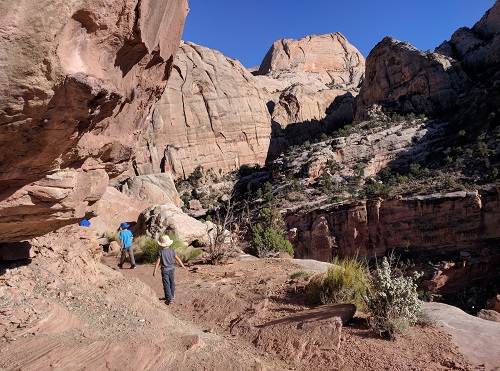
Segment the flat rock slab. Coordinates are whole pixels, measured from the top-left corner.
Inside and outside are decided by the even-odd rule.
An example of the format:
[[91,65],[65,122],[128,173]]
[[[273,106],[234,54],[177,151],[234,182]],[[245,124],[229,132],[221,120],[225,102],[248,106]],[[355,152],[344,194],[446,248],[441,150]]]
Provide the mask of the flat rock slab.
[[460,351],[473,365],[483,367],[487,370],[492,370],[500,368],[500,323],[484,320],[466,313],[458,308],[448,305],[440,303],[424,303],[423,310],[427,315],[452,336],[452,340],[458,347]]

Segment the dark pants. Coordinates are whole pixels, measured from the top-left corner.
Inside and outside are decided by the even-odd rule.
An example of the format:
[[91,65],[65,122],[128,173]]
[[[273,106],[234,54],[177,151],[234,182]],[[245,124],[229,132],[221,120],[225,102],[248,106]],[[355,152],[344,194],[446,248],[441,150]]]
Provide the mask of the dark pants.
[[132,266],[135,266],[135,262],[133,250],[132,246],[128,247],[130,248],[122,248],[121,252],[120,267],[125,262],[127,253],[129,254],[130,260]]
[[175,291],[174,272],[174,268],[166,271],[162,270],[162,280],[165,294],[165,298],[167,301],[171,301],[174,297]]

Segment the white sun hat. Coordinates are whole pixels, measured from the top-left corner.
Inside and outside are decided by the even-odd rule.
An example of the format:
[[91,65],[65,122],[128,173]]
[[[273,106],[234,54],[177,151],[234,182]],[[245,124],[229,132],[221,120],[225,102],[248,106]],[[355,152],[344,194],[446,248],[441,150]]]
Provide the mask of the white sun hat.
[[165,247],[169,246],[173,244],[173,242],[168,235],[164,235],[166,236],[162,236],[158,243],[160,246]]

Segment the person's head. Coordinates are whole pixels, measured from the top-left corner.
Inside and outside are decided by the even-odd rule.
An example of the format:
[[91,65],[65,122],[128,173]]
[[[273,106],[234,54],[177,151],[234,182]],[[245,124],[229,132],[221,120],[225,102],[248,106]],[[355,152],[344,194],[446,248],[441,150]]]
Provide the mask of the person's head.
[[163,247],[169,247],[173,242],[168,235],[164,235],[166,236],[162,236],[158,242],[159,245]]
[[120,224],[120,229],[127,229],[130,225],[126,222],[124,222]]

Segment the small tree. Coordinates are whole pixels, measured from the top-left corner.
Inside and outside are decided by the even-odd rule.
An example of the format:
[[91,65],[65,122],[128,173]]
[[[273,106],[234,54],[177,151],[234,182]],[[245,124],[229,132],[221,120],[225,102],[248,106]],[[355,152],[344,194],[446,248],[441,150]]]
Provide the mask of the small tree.
[[263,257],[267,256],[271,253],[280,251],[289,253],[292,257],[294,253],[291,243],[283,237],[283,229],[284,223],[279,212],[272,203],[269,207],[262,208],[260,211],[261,222],[252,228],[252,251],[256,256]]
[[216,264],[223,263],[228,258],[232,257],[236,254],[238,241],[239,241],[241,232],[239,228],[240,224],[235,216],[232,200],[234,195],[232,193],[226,204],[224,209],[217,209],[213,218],[214,228],[210,236],[210,243],[208,249],[209,259],[212,264]]

